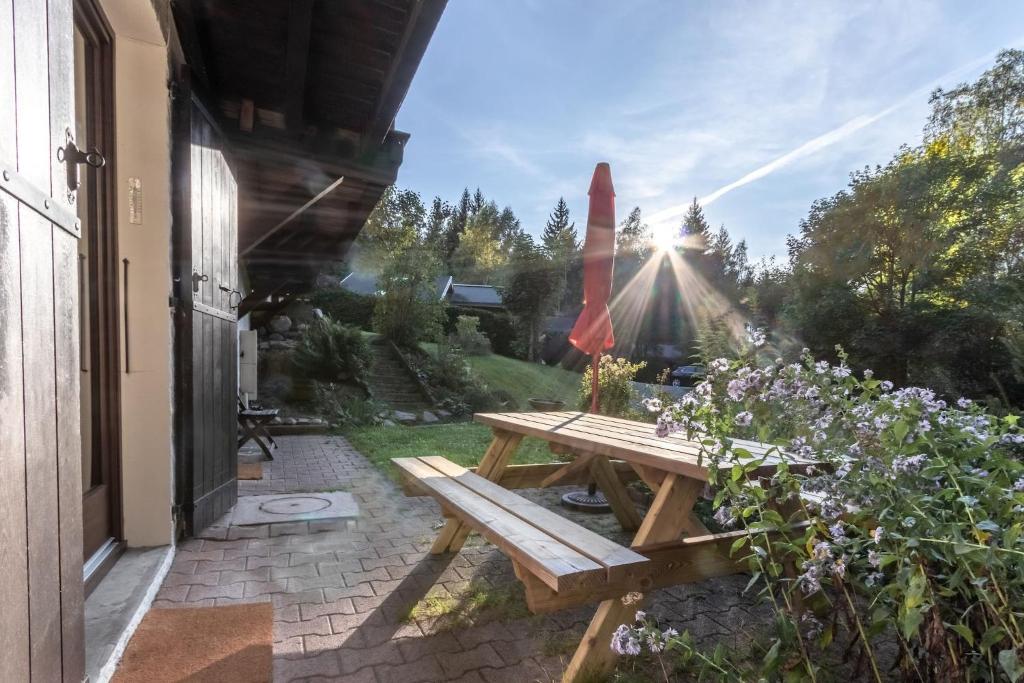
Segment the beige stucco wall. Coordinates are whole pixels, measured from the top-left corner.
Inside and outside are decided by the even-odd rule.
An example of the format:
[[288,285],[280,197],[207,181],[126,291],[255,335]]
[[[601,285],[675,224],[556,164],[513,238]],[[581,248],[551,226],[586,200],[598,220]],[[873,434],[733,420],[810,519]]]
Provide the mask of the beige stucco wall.
[[[172,417],[172,325],[168,303],[171,275],[170,130],[166,48],[151,4],[138,0],[100,0],[115,34],[116,159],[119,260],[129,259],[128,292],[121,281],[121,301],[129,306],[128,338],[131,371],[126,373],[122,356],[121,392],[122,410],[122,481],[124,536],[129,546],[155,546],[173,542],[172,504],[173,498]],[[129,222],[129,177],[142,180],[142,223]]]

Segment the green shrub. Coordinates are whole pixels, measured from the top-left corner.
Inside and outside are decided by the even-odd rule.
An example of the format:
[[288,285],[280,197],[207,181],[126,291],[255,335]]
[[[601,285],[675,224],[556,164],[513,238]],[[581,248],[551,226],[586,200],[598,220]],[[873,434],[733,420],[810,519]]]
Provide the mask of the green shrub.
[[369,347],[361,332],[357,328],[345,325],[326,317],[313,323],[305,330],[299,345],[293,355],[293,362],[298,371],[307,378],[321,382],[362,382],[370,360]]
[[447,312],[447,318],[445,322],[445,333],[449,335],[455,333],[458,318],[466,315],[478,318],[480,331],[486,336],[494,353],[515,358],[525,358],[525,346],[519,342],[521,338],[513,317],[507,311],[450,307]]
[[431,385],[439,396],[441,407],[457,415],[462,415],[496,409],[499,405],[499,401],[486,385],[474,376],[461,348],[448,342],[439,343],[436,356],[425,364],[424,371]]
[[457,319],[455,332],[452,336],[453,341],[468,355],[487,355],[491,353],[491,345],[488,339],[479,329],[479,317],[460,315]]
[[[635,411],[631,407],[634,397],[634,392],[631,385],[638,371],[644,367],[646,362],[632,363],[627,359],[621,358],[616,359],[609,355],[603,355],[600,359],[598,382],[599,386],[599,404],[598,409],[601,414],[619,417],[631,417]],[[592,384],[593,379],[592,366],[588,366],[581,381],[579,393],[579,406],[581,410],[589,410],[591,406]]]
[[329,382],[314,382],[314,391],[315,401],[320,414],[335,426],[369,426],[381,424],[383,420],[381,415],[386,408],[382,403],[366,398],[365,393],[349,385],[340,385]]
[[372,327],[374,307],[376,302],[374,297],[354,293],[347,290],[339,289],[320,289],[313,292],[309,297],[310,305],[320,309],[323,313],[337,322],[358,327],[369,331]]

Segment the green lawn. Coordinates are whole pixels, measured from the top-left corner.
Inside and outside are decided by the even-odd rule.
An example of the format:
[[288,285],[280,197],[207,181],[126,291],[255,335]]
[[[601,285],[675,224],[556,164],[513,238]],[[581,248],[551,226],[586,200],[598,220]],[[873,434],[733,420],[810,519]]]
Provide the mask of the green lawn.
[[[578,390],[582,376],[578,373],[566,370],[558,366],[549,366],[518,360],[495,354],[483,356],[468,356],[467,360],[475,374],[492,390],[504,390],[514,397],[521,410],[529,410],[528,398],[543,398],[563,400],[566,404],[566,408],[571,410],[577,408]],[[436,354],[436,344],[420,344],[427,353]]]
[[[490,428],[471,422],[456,423],[410,427],[353,427],[345,430],[345,435],[356,449],[393,477],[395,473],[389,462],[392,458],[440,455],[464,466],[476,466],[491,440]],[[564,400],[568,409],[575,409],[581,375],[558,367],[549,367],[492,354],[485,356],[470,356],[468,361],[474,372],[492,390],[502,389],[512,395],[522,410],[529,410],[528,398],[551,398]],[[525,438],[519,448],[513,462],[518,464],[551,462],[554,458],[543,441]],[[436,344],[422,344],[423,349],[431,354],[436,353]]]
[[[491,432],[488,427],[474,423],[452,423],[439,425],[379,427],[354,427],[345,431],[345,435],[354,447],[379,467],[395,477],[395,470],[388,464],[392,458],[440,455],[466,467],[476,466],[491,440]],[[521,444],[515,456],[514,464],[551,462],[554,458],[544,443],[527,437]]]

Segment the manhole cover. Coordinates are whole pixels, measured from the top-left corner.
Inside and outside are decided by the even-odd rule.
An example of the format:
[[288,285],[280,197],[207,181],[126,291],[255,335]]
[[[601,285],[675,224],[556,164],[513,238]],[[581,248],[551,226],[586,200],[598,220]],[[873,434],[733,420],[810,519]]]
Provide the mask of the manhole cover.
[[331,505],[331,501],[318,497],[302,497],[291,496],[263,502],[260,506],[261,511],[272,514],[291,515],[316,512],[323,510]]

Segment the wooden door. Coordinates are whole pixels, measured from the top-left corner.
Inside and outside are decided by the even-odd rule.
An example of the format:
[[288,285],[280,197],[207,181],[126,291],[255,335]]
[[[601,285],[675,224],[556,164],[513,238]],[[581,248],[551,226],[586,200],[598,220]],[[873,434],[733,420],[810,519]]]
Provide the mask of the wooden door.
[[58,161],[58,149],[68,148],[68,131],[74,131],[72,0],[0,0],[0,607],[0,633],[4,642],[0,663],[0,681],[81,681],[84,675],[83,588],[82,577],[82,488],[79,410],[78,249],[80,230],[64,164]]
[[237,182],[225,151],[224,138],[208,112],[182,81],[176,88],[175,135],[175,281],[177,289],[176,332],[176,411],[178,502],[186,532],[194,535],[215,521],[235,504],[237,497],[237,319],[233,306],[237,306]]
[[121,533],[120,463],[120,381],[121,363],[119,287],[122,283],[123,265],[118,259],[116,213],[113,197],[115,152],[113,121],[113,34],[96,0],[75,0],[75,145],[85,150],[97,150],[104,158],[103,166],[80,165],[76,205],[81,227],[78,269],[80,325],[80,368],[83,511],[83,538],[87,592],[96,585],[117,555]]

